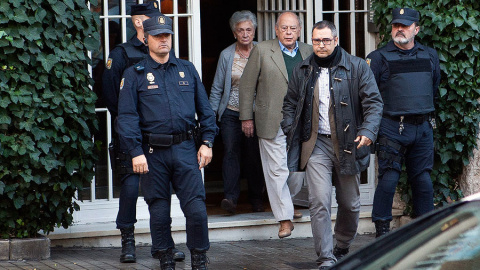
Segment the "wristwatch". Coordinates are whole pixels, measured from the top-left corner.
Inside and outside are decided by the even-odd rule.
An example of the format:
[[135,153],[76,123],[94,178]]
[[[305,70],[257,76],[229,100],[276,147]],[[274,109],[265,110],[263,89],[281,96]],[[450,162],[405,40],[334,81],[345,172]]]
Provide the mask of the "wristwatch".
[[203,141],[202,144],[203,145],[207,146],[208,148],[212,148],[213,146],[213,142],[207,141]]

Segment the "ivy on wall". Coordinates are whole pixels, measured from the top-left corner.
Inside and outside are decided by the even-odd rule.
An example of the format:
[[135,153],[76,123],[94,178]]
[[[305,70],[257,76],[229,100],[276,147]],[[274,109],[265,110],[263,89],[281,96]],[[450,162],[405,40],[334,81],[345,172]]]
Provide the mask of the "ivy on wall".
[[[434,170],[431,175],[434,187],[434,201],[437,206],[442,206],[463,196],[458,184],[464,166],[468,165],[476,144],[480,119],[479,103],[480,89],[480,2],[476,0],[441,0],[437,1],[421,0],[402,0],[386,1],[374,0],[371,7],[375,12],[374,20],[380,31],[381,47],[390,40],[392,9],[399,7],[410,7],[420,12],[420,22],[421,30],[415,39],[422,43],[437,50],[440,59],[441,73],[442,80],[439,89],[436,111],[437,128],[435,132],[435,161]],[[404,201],[410,204],[411,194],[404,175],[400,181],[399,187]]]
[[77,190],[89,185],[92,178],[95,158],[93,147],[92,135],[98,128],[95,112],[96,95],[90,89],[92,82],[87,68],[90,61],[87,51],[99,48],[99,35],[97,31],[99,20],[87,7],[88,1],[82,0],[1,0],[0,5],[0,177],[0,238],[12,238],[34,237],[41,229],[45,233],[53,231],[55,227],[68,227],[72,222],[72,212],[80,208],[74,199]]

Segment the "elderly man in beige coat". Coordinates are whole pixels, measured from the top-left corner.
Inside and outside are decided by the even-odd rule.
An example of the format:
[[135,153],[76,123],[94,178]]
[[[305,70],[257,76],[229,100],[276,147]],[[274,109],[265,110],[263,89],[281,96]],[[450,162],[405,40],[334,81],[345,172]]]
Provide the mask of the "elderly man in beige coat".
[[240,117],[242,121],[242,130],[247,137],[253,136],[254,128],[254,113],[256,131],[259,138],[260,152],[267,190],[272,211],[276,219],[280,224],[278,236],[282,238],[290,236],[294,227],[291,221],[294,216],[294,209],[290,191],[287,182],[289,174],[287,163],[286,138],[280,127],[280,123],[283,117],[282,112],[283,99],[287,91],[289,78],[295,66],[312,53],[312,46],[297,41],[301,31],[301,25],[299,17],[291,12],[285,12],[278,17],[275,27],[277,39],[260,42],[253,48],[241,79],[239,93]]

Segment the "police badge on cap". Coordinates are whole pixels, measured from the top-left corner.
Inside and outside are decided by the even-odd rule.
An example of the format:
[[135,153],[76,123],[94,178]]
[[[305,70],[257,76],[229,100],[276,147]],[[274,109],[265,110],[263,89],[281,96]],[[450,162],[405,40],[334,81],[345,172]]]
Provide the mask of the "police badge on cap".
[[408,8],[395,8],[392,13],[392,24],[397,23],[404,24],[402,25],[409,26],[415,22],[419,22],[419,14],[416,10]]
[[172,29],[172,19],[162,14],[160,16],[156,16],[151,18],[144,21],[143,24],[144,31],[153,36],[166,33],[173,34],[174,34],[173,30]]

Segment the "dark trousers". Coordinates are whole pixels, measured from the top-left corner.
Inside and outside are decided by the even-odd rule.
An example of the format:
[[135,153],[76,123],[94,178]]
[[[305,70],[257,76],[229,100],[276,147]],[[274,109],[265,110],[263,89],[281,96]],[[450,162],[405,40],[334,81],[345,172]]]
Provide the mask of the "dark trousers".
[[248,195],[250,203],[254,205],[262,203],[262,199],[265,188],[265,184],[259,150],[258,138],[256,134],[250,138],[246,137],[242,131],[241,122],[239,119],[239,112],[228,109],[226,109],[221,118],[221,134],[224,146],[224,152],[222,173],[224,184],[224,195],[226,199],[231,199],[236,205],[240,194],[241,161],[243,156],[244,165],[246,169],[245,174],[248,184]]
[[136,209],[139,191],[139,175],[131,173],[129,172],[133,172],[131,157],[127,153],[127,151],[119,139],[118,134],[114,132],[113,134],[113,139],[115,154],[120,159],[116,159],[120,164],[112,168],[113,176],[121,179],[121,190],[119,200],[119,208],[116,221],[117,229],[122,229],[134,226],[137,221],[136,216]]
[[[412,190],[413,207],[414,215],[419,216],[433,210],[433,186],[430,176],[433,166],[434,157],[433,134],[433,130],[428,120],[419,125],[404,123],[404,129],[401,135],[399,132],[399,122],[386,118],[382,118],[378,138],[384,137],[407,148],[404,156],[392,146],[380,146],[379,151],[383,151],[394,156],[400,156],[405,163],[408,177],[408,182],[411,186]],[[402,163],[388,158],[378,158],[378,184],[375,192],[372,215],[372,220],[392,220],[392,205],[394,195],[402,169]]]
[[128,174],[122,175],[121,186],[121,190],[119,200],[119,209],[116,221],[117,229],[122,229],[132,227],[137,222],[136,217],[136,208],[139,190],[139,175],[135,174]]
[[205,203],[205,191],[201,173],[197,160],[197,154],[194,141],[192,139],[167,148],[159,149],[153,149],[153,153],[149,153],[149,147],[144,145],[143,150],[147,160],[149,172],[140,176],[144,198],[149,207],[150,217],[150,226],[152,241],[152,254],[155,254],[157,251],[175,247],[171,234],[171,220],[170,211],[172,191],[170,187],[172,186],[180,202],[180,206],[185,216],[186,220],[187,247],[191,250],[195,249],[200,250],[208,250],[210,246],[208,236],[208,225],[206,208]]

